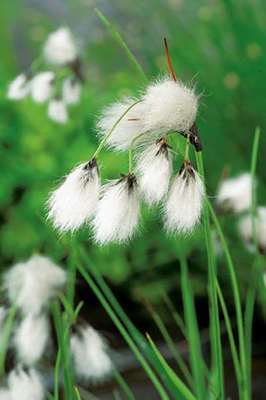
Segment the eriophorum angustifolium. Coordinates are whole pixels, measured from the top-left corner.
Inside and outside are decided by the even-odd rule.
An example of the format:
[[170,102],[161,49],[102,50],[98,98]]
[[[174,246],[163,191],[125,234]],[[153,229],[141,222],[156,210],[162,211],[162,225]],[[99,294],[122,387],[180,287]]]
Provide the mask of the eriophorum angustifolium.
[[[58,345],[52,334],[52,321],[50,314],[50,307],[53,301],[58,298],[59,294],[63,295],[67,283],[66,272],[47,257],[35,255],[27,261],[14,265],[6,274],[4,278],[4,286],[9,307],[0,306],[0,346],[4,345],[4,328],[8,318],[10,308],[17,309],[16,317],[7,351],[11,353],[13,362],[5,384],[0,387],[0,399],[9,400],[23,399],[28,400],[41,400],[46,399],[47,389],[47,379],[43,379],[39,371],[46,372],[48,366],[54,366],[55,362],[54,352]],[[70,326],[72,333],[69,345],[71,349],[70,357],[73,361],[76,377],[84,382],[100,380],[111,374],[113,368],[106,340],[93,328],[82,320],[82,324],[76,321],[76,317],[72,316]]]
[[[137,98],[128,97],[105,108],[97,123],[97,127],[100,143],[90,160],[71,171],[48,199],[48,217],[59,231],[73,231],[85,224],[90,225],[95,241],[100,244],[112,242],[125,242],[132,238],[137,231],[141,217],[141,203],[143,199],[150,206],[161,203],[164,211],[165,227],[168,232],[184,233],[191,232],[200,221],[204,195],[204,186],[200,176],[190,160],[189,151],[190,145],[194,146],[196,151],[202,150],[196,123],[199,99],[193,87],[185,85],[172,74],[151,82]],[[120,151],[128,151],[129,157],[128,173],[100,186],[99,154],[104,146]],[[185,144],[185,150],[173,151],[169,142],[179,144],[178,136]],[[173,177],[173,165],[180,157],[182,167],[177,177]],[[84,165],[92,167],[84,169]]]
[[66,27],[62,27],[49,35],[45,43],[41,54],[31,65],[27,70],[16,77],[9,85],[7,91],[7,97],[11,100],[21,100],[27,96],[31,96],[32,100],[37,103],[43,103],[48,102],[48,109],[47,113],[49,118],[59,124],[66,124],[69,118],[68,111],[68,107],[79,102],[84,78],[82,70],[82,65],[77,44],[70,30]]

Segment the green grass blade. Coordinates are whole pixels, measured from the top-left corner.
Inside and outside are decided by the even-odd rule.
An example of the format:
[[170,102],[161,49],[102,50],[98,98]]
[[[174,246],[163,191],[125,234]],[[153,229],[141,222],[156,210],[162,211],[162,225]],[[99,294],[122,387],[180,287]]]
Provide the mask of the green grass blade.
[[142,67],[139,63],[136,58],[133,54],[119,32],[118,31],[114,26],[101,11],[97,8],[95,8],[95,11],[97,15],[103,24],[106,28],[111,34],[115,40],[119,45],[125,52],[129,60],[133,65],[144,81],[148,81],[145,73]]
[[196,398],[191,392],[178,377],[172,369],[167,363],[160,353],[158,349],[148,334],[147,333],[147,337],[150,344],[156,356],[169,376],[180,393],[184,399],[189,400],[196,400]]
[[133,337],[136,342],[138,346],[145,354],[149,361],[152,365],[158,372],[163,381],[167,384],[167,388],[170,390],[172,395],[174,399],[179,400],[176,390],[171,381],[160,364],[158,365],[157,359],[151,349],[149,344],[146,339],[131,321],[120,305],[116,298],[107,284],[99,272],[97,268],[90,259],[84,249],[80,247],[80,253],[82,258],[87,265],[92,275],[101,289],[105,296],[108,300],[118,316],[122,320],[131,336]]
[[156,389],[161,399],[166,400],[170,400],[166,392],[160,382],[151,368],[132,339],[131,338],[121,322],[95,283],[86,270],[79,264],[78,268],[81,274],[92,290],[108,314],[119,331],[124,339],[131,349],[140,363]]
[[241,396],[241,368],[239,360],[237,348],[234,337],[231,322],[226,305],[226,303],[219,284],[217,280],[216,285],[217,283],[217,291],[219,300],[224,318],[225,323],[229,342],[230,347],[235,371],[237,380],[238,386],[239,395]]
[[16,312],[16,308],[17,307],[13,306],[9,309],[8,314],[3,328],[2,337],[2,345],[0,351],[0,377],[4,376],[5,370],[5,365],[6,355],[8,348],[9,344],[9,340],[11,335],[15,320]]
[[[224,384],[223,361],[221,339],[221,334],[218,302],[216,288],[216,269],[210,225],[210,218],[208,209],[205,202],[203,212],[205,240],[208,262],[208,272],[210,307],[210,335],[211,347],[212,365],[212,369],[214,380],[212,384],[214,391],[217,392],[218,398],[224,399]],[[200,174],[205,184],[205,174],[202,156],[201,152],[196,154],[197,165]]]
[[187,366],[179,352],[176,345],[173,340],[168,331],[166,326],[160,316],[152,307],[153,306],[148,305],[149,312],[150,312],[154,321],[160,332],[166,343],[172,354],[172,355],[190,387],[192,388],[193,386],[193,380],[190,372]]
[[200,336],[199,331],[196,315],[195,307],[194,302],[194,298],[188,274],[188,270],[186,258],[182,256],[180,257],[181,277],[181,286],[185,319],[185,321],[187,332],[187,338],[189,347],[190,361],[193,378],[195,386],[194,391],[196,394],[198,400],[205,400],[206,396],[206,390],[204,382],[204,371],[203,358],[201,350]]
[[61,351],[59,347],[57,354],[55,367],[54,372],[54,400],[59,400],[59,377],[61,361]]
[[186,338],[187,335],[185,326],[184,322],[174,306],[168,295],[165,292],[162,297],[164,302],[165,303],[173,318],[177,326],[180,330],[185,338]]
[[117,382],[123,391],[127,398],[127,399],[131,400],[135,400],[135,397],[131,389],[122,375],[116,368],[113,368],[113,370],[114,376]]

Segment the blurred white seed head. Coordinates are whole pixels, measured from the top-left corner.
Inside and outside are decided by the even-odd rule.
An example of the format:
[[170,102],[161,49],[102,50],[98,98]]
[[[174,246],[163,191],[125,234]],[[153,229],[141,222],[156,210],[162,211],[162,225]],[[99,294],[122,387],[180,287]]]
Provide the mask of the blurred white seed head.
[[87,326],[80,328],[78,332],[72,335],[70,343],[72,355],[73,358],[75,371],[78,377],[83,380],[91,380],[93,381],[105,378],[112,370],[112,363],[108,353],[108,348],[105,341],[97,331],[88,325]]
[[47,306],[49,301],[66,283],[66,272],[61,268],[52,262],[49,258],[37,255],[30,258],[27,262],[15,264],[5,275],[4,278],[4,283],[10,303],[15,305],[20,308],[24,315],[30,313],[35,314],[39,314],[41,310]]
[[41,378],[39,374],[35,369],[31,369],[27,372],[20,367],[18,367],[9,374],[8,379],[8,384],[10,399],[13,400],[43,400],[45,395],[43,384]]
[[200,220],[203,203],[204,191],[204,185],[201,179],[189,162],[185,162],[181,168],[171,187],[169,195],[165,205],[165,221],[166,229],[170,232],[178,232],[182,233],[190,232]]
[[48,117],[52,120],[60,124],[64,124],[67,123],[68,119],[68,115],[67,108],[64,102],[61,98],[54,98],[49,101],[48,108]]
[[52,71],[46,71],[44,72],[38,73],[38,74],[34,76],[31,82],[31,93],[33,100],[39,103],[42,103],[48,100],[51,96],[53,92],[53,90],[55,75]]
[[[259,249],[263,254],[266,250],[266,207],[258,207],[257,211],[257,215],[255,219],[255,232]],[[246,244],[248,249],[252,251],[255,251],[254,245],[255,241],[253,235],[253,230],[252,217],[250,214],[241,218],[238,227],[240,236]]]
[[235,178],[225,179],[220,185],[217,196],[216,202],[219,207],[227,211],[232,211],[238,213],[246,210],[250,208],[252,199],[252,181],[250,173],[244,173]]
[[156,131],[167,132],[171,130],[183,132],[189,130],[195,121],[198,108],[198,98],[193,89],[186,86],[182,83],[178,81],[177,82],[167,77],[151,84],[146,90],[143,97],[143,105],[146,111],[144,122],[144,127],[145,131]]
[[30,366],[38,362],[43,355],[48,342],[49,336],[49,324],[47,316],[43,314],[37,315],[29,314],[22,320],[16,329],[13,339],[13,345],[15,349],[18,360],[24,365]]
[[[3,338],[3,331],[6,319],[7,314],[7,310],[6,307],[2,306],[0,306],[0,348],[2,348]],[[1,396],[0,398],[1,400]]]
[[8,389],[6,388],[1,388],[0,391],[0,400],[12,400]]
[[134,138],[143,133],[143,128],[144,108],[142,102],[133,105],[136,101],[136,99],[128,97],[120,102],[115,103],[105,108],[100,119],[98,120],[97,127],[99,135],[103,137],[107,135],[110,131],[114,125],[119,119],[127,110],[131,105],[132,107],[121,120],[117,125],[108,139],[107,143],[109,146],[118,150],[124,150],[128,148]]
[[47,62],[51,64],[58,65],[63,65],[68,64],[74,61],[77,57],[77,48],[72,34],[70,30],[66,27],[62,27],[57,30],[49,35],[45,43],[43,51],[44,56]]
[[131,238],[135,232],[139,221],[139,211],[140,207],[139,200],[138,187],[135,175],[130,174],[118,180],[115,180],[103,186],[101,197],[98,203],[95,216],[93,220],[93,227],[95,240],[100,244],[104,244],[110,242],[122,242]]
[[63,83],[62,92],[62,96],[65,103],[66,104],[75,104],[79,102],[81,93],[81,85],[79,81],[75,78],[66,78]]
[[165,139],[159,139],[155,143],[148,146],[138,157],[136,168],[137,172],[139,175],[138,180],[141,191],[146,202],[151,205],[159,202],[165,195],[167,193],[172,172],[172,158],[169,149],[169,147]]
[[92,216],[94,214],[98,199],[100,185],[100,181],[97,163],[95,159],[93,159],[86,163],[81,164],[77,168],[73,169],[63,182],[51,195],[48,201],[48,206],[49,210],[48,214],[48,218],[52,220],[55,227],[61,231],[74,231],[89,220]]
[[12,100],[20,100],[28,95],[30,91],[30,81],[26,74],[20,74],[9,84],[7,92],[7,97]]

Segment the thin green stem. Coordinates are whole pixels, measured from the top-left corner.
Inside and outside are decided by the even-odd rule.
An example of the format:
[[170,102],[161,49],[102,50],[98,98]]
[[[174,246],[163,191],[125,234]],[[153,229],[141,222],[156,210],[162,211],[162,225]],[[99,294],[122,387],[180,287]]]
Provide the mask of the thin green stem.
[[124,378],[114,366],[113,369],[114,376],[119,385],[123,391],[127,398],[127,399],[131,400],[135,400],[135,397],[131,389],[127,383]]
[[[204,230],[208,261],[208,272],[210,304],[210,319],[211,329],[210,329],[212,360],[213,367],[217,373],[217,378],[215,386],[216,391],[218,391],[218,398],[224,399],[224,385],[223,362],[221,339],[221,335],[217,294],[216,289],[216,267],[215,263],[213,246],[210,227],[210,221],[208,209],[204,203],[203,217],[204,219]],[[205,174],[202,156],[201,152],[195,152],[198,169],[201,176],[205,184]],[[205,200],[208,198],[205,195]]]
[[130,174],[132,172],[133,162],[133,154],[132,154],[133,152],[131,147],[128,151],[128,170]]
[[13,325],[14,327],[15,318],[17,310],[15,306],[13,306],[9,309],[8,314],[1,333],[2,338],[1,339],[0,360],[0,377],[4,376],[5,370],[5,366],[6,354],[8,349],[9,341],[12,331]]
[[138,100],[129,106],[125,111],[116,121],[110,130],[105,136],[100,143],[98,147],[92,157],[92,159],[97,157],[103,148],[108,139],[112,134],[115,129],[120,122],[131,109],[137,104],[141,102],[141,100]]
[[227,243],[225,238],[219,221],[209,200],[206,198],[207,205],[221,242],[223,248],[227,263],[230,278],[231,282],[234,300],[236,312],[238,335],[239,344],[240,360],[242,376],[242,400],[248,400],[249,398],[247,382],[247,369],[246,360],[245,339],[243,323],[243,317],[241,305],[240,295],[235,271],[234,266],[229,250]]
[[59,400],[59,376],[61,361],[61,351],[59,347],[57,354],[55,367],[54,372],[54,400]]
[[156,376],[151,368],[129,335],[121,322],[116,315],[107,301],[104,296],[99,289],[86,270],[79,264],[78,268],[81,274],[88,284],[104,308],[114,323],[124,339],[127,343],[133,352],[145,371],[152,382],[157,391],[160,396],[160,398],[166,400],[170,400],[166,392]]
[[241,368],[239,360],[237,348],[234,337],[231,323],[225,300],[222,291],[218,282],[217,280],[216,284],[218,296],[222,311],[223,314],[229,341],[232,357],[233,362],[237,380],[239,395],[241,399]]
[[142,67],[133,54],[119,32],[118,31],[111,23],[103,13],[97,8],[95,8],[95,11],[97,15],[107,29],[111,34],[115,40],[124,51],[125,51],[128,58],[142,78],[146,83],[147,79],[147,78],[145,73]]
[[256,127],[253,143],[251,161],[251,169],[252,191],[252,195],[251,208],[253,239],[256,250],[257,255],[258,253],[258,247],[256,229],[257,204],[256,193],[256,168],[258,156],[259,143],[260,139],[260,128]]
[[183,320],[175,308],[172,302],[166,293],[163,293],[163,297],[162,295],[163,300],[168,308],[178,328],[179,328],[185,338],[187,336],[186,329],[185,325]]
[[200,338],[199,333],[199,329],[195,309],[194,298],[190,281],[188,274],[187,259],[182,255],[180,256],[181,278],[181,285],[183,302],[185,321],[187,332],[187,338],[189,347],[190,361],[191,367],[194,383],[194,390],[198,400],[205,400],[206,388],[205,389],[204,379],[203,356],[202,357]]
[[155,354],[165,370],[167,371],[167,373],[170,377],[170,378],[184,399],[189,400],[196,400],[196,398],[191,392],[178,377],[172,369],[167,363],[160,353],[157,347],[148,334],[147,333],[147,337],[150,344]]

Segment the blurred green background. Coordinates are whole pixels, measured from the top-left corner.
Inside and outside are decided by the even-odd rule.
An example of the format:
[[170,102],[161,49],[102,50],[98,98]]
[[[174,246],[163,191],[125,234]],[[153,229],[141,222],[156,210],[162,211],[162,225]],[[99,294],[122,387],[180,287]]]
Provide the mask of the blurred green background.
[[[252,143],[255,127],[260,126],[262,130],[258,167],[258,198],[260,204],[264,204],[266,172],[263,161],[266,143],[264,134],[266,122],[265,94],[266,84],[266,60],[265,56],[266,24],[265,2],[258,0],[161,0],[137,1],[124,0],[104,1],[78,0],[74,1],[2,0],[0,7],[0,128],[1,144],[0,229],[1,269],[6,268],[12,263],[28,257],[34,252],[39,251],[61,262],[67,255],[69,237],[59,237],[46,220],[45,203],[49,193],[59,179],[81,160],[87,160],[96,148],[95,120],[104,106],[125,94],[137,94],[143,87],[143,83],[124,53],[106,30],[94,12],[95,5],[116,25],[147,74],[151,79],[166,72],[162,40],[167,36],[177,75],[185,81],[194,83],[202,98],[198,122],[203,143],[209,197],[214,198],[218,183],[225,168],[233,175],[249,169]],[[131,297],[139,298],[144,294],[156,301],[162,288],[169,292],[177,285],[176,251],[180,245],[188,247],[195,288],[198,294],[206,294],[206,259],[202,233],[200,227],[189,241],[181,238],[167,238],[163,230],[158,209],[143,209],[143,221],[140,233],[128,246],[108,246],[100,249],[91,242],[88,228],[79,233],[77,239],[85,243],[92,260],[114,284],[126,283]],[[70,122],[62,127],[47,119],[47,105],[38,105],[27,99],[20,102],[11,102],[6,97],[7,84],[39,55],[47,35],[62,25],[70,26],[81,47],[81,55],[85,66],[86,82],[80,104],[70,110]],[[229,215],[223,222],[244,288],[251,265],[251,256],[246,252],[237,236],[234,225],[237,220]],[[115,178],[128,167],[125,155],[105,151],[102,156],[102,176]],[[227,277],[222,260],[218,273],[226,291]]]

